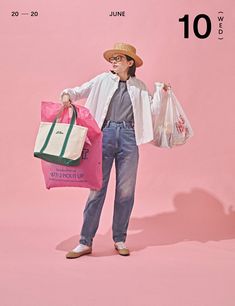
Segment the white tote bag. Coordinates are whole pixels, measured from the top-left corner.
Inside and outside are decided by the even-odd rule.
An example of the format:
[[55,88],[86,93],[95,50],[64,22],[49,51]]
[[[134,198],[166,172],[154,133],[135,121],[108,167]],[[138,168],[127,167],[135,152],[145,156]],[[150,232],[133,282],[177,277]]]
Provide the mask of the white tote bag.
[[153,117],[153,124],[154,138],[151,143],[156,146],[166,148],[171,148],[175,146],[185,144],[187,139],[193,136],[194,133],[191,126],[189,121],[182,107],[173,92],[171,87],[168,87],[167,93],[163,94],[162,90],[164,83],[156,83],[156,90],[154,94],[155,113]]
[[81,158],[82,150],[86,139],[88,128],[76,124],[77,112],[75,106],[72,105],[73,110],[73,114],[70,123],[58,123],[57,121],[63,109],[59,112],[53,122],[41,122],[39,128],[38,133],[36,139],[34,150],[34,156],[53,163],[58,164],[69,166],[79,165]]

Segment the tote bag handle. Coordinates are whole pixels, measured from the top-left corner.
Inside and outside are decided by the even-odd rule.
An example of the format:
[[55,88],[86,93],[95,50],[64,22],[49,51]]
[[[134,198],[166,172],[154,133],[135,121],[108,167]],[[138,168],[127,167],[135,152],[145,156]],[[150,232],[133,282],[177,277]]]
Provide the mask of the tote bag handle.
[[[77,116],[77,111],[75,106],[71,104],[73,109],[73,113],[66,136],[61,150],[60,156],[63,156],[64,153],[70,136],[74,124],[75,124]],[[51,126],[47,136],[45,140],[44,144],[41,149],[40,152],[41,154],[45,150],[48,144],[51,137],[53,131],[57,122],[57,120],[60,116],[62,114],[62,110],[64,110],[64,106],[63,106],[56,116]]]

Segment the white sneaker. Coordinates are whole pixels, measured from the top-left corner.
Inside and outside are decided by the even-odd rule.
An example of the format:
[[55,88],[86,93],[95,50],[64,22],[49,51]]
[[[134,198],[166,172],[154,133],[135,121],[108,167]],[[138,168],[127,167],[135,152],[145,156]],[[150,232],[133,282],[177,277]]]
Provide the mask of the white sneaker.
[[124,242],[122,241],[118,242],[115,243],[119,250],[120,249],[124,249],[128,248],[126,247]]
[[66,254],[66,258],[75,258],[79,257],[83,255],[92,253],[92,246],[85,245],[80,243],[80,244],[71,251]]
[[115,248],[118,252],[120,255],[125,255],[123,256],[130,255],[129,249],[128,249],[123,241],[119,241],[121,242],[115,242],[114,247],[115,245]]
[[82,251],[90,249],[91,248],[87,245],[81,244],[81,243],[71,251],[76,252],[82,252]]

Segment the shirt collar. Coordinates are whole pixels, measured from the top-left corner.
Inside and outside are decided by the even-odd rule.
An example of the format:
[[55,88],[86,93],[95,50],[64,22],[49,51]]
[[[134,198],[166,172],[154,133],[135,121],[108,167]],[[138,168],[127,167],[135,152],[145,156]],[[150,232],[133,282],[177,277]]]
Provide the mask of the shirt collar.
[[[115,80],[118,81],[120,80],[120,77],[116,74],[113,73],[109,70],[110,77]],[[127,83],[131,83],[133,79],[134,78],[130,76],[129,79],[126,80]]]

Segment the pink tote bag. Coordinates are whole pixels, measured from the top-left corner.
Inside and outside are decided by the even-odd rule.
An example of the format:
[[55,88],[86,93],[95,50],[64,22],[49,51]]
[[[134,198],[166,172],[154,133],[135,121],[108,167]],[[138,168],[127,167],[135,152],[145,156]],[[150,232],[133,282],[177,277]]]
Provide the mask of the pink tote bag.
[[[75,105],[78,114],[76,122],[79,125],[87,127],[88,129],[86,141],[82,151],[82,156],[80,164],[77,166],[67,166],[56,164],[42,160],[41,159],[41,164],[47,190],[54,187],[80,187],[98,190],[102,187],[102,132],[95,120],[86,107],[72,103]],[[41,101],[41,121],[52,122],[63,105],[57,102],[51,102]],[[61,117],[60,122],[69,123],[72,113],[70,108],[64,108]]]

